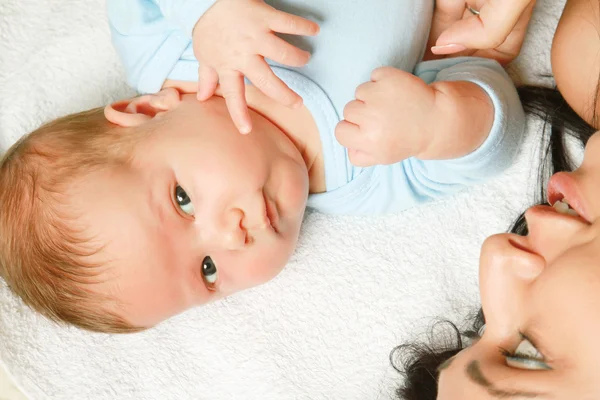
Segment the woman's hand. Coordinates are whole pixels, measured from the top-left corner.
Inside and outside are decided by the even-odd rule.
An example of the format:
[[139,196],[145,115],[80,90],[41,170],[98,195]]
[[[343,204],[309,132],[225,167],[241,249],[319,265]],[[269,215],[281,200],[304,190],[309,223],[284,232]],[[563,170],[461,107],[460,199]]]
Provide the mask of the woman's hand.
[[442,58],[449,55],[456,56],[467,55],[494,59],[503,64],[507,64],[519,54],[535,4],[535,0],[437,0],[425,59],[431,59]]

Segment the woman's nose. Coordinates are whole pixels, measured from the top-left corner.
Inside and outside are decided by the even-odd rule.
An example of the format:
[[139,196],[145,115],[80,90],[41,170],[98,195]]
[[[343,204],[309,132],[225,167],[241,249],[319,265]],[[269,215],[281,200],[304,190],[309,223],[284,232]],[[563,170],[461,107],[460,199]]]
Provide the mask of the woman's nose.
[[526,308],[527,295],[532,282],[536,280],[543,270],[546,264],[544,258],[534,252],[530,248],[526,238],[515,235],[502,234],[493,236],[487,239],[482,248],[480,264],[480,288],[482,305],[489,331],[493,334],[502,336],[509,335],[519,329],[521,318]]
[[232,208],[225,211],[219,215],[215,215],[208,217],[204,224],[200,223],[199,228],[201,241],[205,251],[234,250],[238,250],[244,247],[247,242],[247,232],[242,223],[244,216],[243,211],[238,208]]
[[537,206],[529,209],[525,214],[525,218],[527,222],[528,232],[527,241],[530,248],[536,253],[544,258],[547,264],[553,263],[557,257],[576,244],[577,241],[585,241],[586,235],[581,235],[585,230],[589,230],[589,225],[581,219],[569,215],[561,214],[552,208],[545,206]]

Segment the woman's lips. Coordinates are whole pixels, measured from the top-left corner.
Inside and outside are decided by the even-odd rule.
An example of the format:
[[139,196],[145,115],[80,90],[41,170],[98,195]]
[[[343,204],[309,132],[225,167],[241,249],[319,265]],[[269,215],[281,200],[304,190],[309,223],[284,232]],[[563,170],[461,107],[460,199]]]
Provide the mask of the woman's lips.
[[567,214],[557,211],[554,207],[546,205],[537,205],[527,210],[527,214],[534,215],[548,219],[553,219],[557,221],[568,219],[574,220],[587,225],[591,224],[586,220],[580,216],[570,215],[572,214]]
[[566,200],[571,208],[577,212],[585,221],[589,223],[590,219],[584,200],[580,193],[577,183],[570,173],[560,172],[553,175],[550,179],[547,188],[548,196],[548,200],[551,205],[554,205],[557,201]]

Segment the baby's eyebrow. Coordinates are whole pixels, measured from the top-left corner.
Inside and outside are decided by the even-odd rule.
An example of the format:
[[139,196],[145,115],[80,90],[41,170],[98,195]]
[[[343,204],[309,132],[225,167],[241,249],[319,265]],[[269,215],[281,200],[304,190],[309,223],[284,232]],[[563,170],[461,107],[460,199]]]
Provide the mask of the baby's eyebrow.
[[473,360],[465,367],[465,373],[472,382],[486,389],[489,394],[497,398],[514,398],[518,397],[523,398],[533,398],[542,397],[541,393],[518,391],[504,390],[495,388],[493,384],[484,376],[481,370],[479,360]]
[[159,221],[162,226],[168,217],[170,208],[174,209],[172,206],[171,199],[169,196],[169,190],[161,190],[162,185],[149,185],[146,195],[147,203],[152,216]]

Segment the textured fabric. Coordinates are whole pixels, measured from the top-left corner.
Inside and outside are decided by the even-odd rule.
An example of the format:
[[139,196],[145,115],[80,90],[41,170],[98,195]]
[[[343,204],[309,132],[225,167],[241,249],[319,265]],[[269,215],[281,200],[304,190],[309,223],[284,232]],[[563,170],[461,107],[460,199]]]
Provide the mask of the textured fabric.
[[[330,216],[312,212],[307,215],[296,254],[278,278],[262,287],[236,295],[225,301],[191,311],[151,331],[136,335],[111,337],[57,327],[28,310],[0,282],[0,359],[30,400],[112,400],[117,399],[172,400],[389,400],[399,378],[389,365],[388,356],[391,348],[424,332],[432,317],[445,317],[460,322],[463,315],[477,307],[477,268],[480,245],[486,236],[505,230],[524,207],[532,202],[536,177],[539,124],[529,124],[521,153],[506,173],[484,185],[473,186],[450,200],[437,201],[391,216],[372,218]],[[0,7],[0,146],[2,150],[43,122],[65,114],[101,105],[134,94],[125,83],[125,74],[112,47],[103,0],[1,0]],[[563,3],[559,0],[539,0],[521,60],[511,67],[511,76],[551,85],[553,80],[536,77],[550,73],[549,54],[551,39]]]
[[[304,99],[304,103],[311,112],[320,130],[325,166],[327,192],[310,197],[308,206],[327,213],[373,215],[398,212],[433,199],[454,193],[474,183],[481,182],[506,169],[513,159],[520,145],[525,127],[523,111],[512,81],[497,62],[468,57],[418,63],[427,41],[433,6],[430,0],[394,0],[374,2],[339,0],[279,0],[269,2],[277,8],[310,18],[319,15],[321,33],[316,38],[292,38],[294,43],[311,49],[313,56],[307,66],[300,68],[284,68],[272,63],[275,73]],[[462,158],[448,161],[424,161],[413,158],[388,166],[357,168],[350,164],[346,151],[335,139],[334,130],[342,115],[345,104],[352,100],[357,86],[369,80],[372,70],[383,65],[393,66],[416,74],[428,83],[435,81],[471,81],[481,86],[492,99],[495,110],[495,119],[487,141],[476,151]],[[188,81],[197,80],[198,64],[193,55],[190,36],[180,28],[180,14],[193,15],[197,20],[211,3],[204,0],[176,2],[163,0],[134,0],[130,1],[108,0],[108,11],[113,41],[126,69],[129,83],[142,92],[157,92],[167,78]]]

